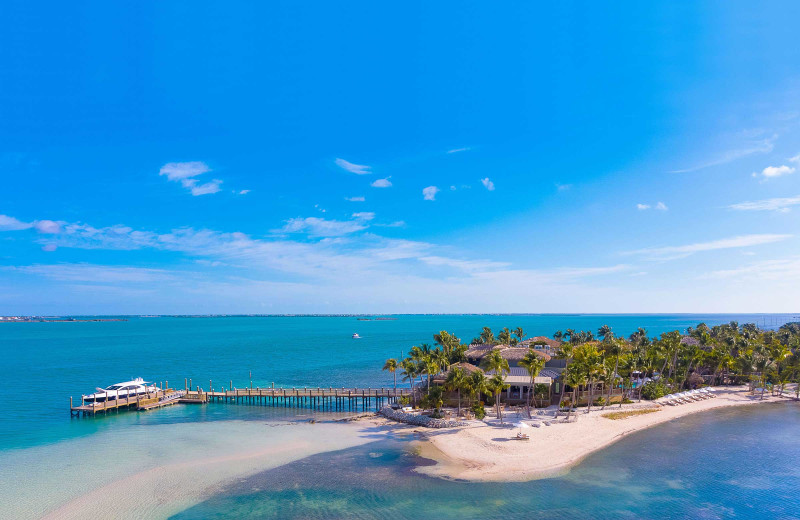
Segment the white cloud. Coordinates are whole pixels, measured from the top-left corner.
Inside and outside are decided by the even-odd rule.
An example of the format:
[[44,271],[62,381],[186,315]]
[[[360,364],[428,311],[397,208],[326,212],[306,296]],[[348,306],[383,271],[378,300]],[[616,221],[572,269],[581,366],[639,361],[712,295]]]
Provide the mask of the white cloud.
[[436,194],[441,190],[435,186],[428,186],[422,190],[424,200],[435,201]]
[[239,195],[244,195],[249,193],[252,191],[249,189],[243,189],[238,192]]
[[800,163],[800,154],[799,154],[787,159],[791,162],[796,163]]
[[345,197],[345,200],[352,202],[363,202],[365,201],[365,197],[361,196],[356,196],[352,197]]
[[754,201],[750,201],[734,204],[727,207],[730,209],[745,211],[769,211],[786,212],[790,211],[790,207],[800,204],[800,196],[793,197],[776,198]]
[[216,193],[220,191],[220,186],[223,181],[216,179],[201,185],[195,185],[196,182],[193,178],[188,180],[182,181],[185,187],[189,187],[193,196],[197,196]]
[[450,187],[450,191],[456,191],[457,189],[458,188],[454,185],[451,185]]
[[[760,176],[764,177],[766,179],[778,177],[791,174],[795,172],[795,168],[785,165],[779,166],[769,166],[764,168],[761,173]],[[754,172],[752,177],[758,177],[760,174]]]
[[668,207],[664,203],[659,201],[654,207],[648,204],[638,203],[636,204],[636,208],[641,211],[648,210],[652,208],[659,211],[667,211]]
[[289,219],[281,230],[282,232],[291,233],[295,233],[300,232],[319,237],[327,237],[342,236],[368,228],[362,221],[344,221],[330,220],[314,217],[308,217],[306,218],[295,218]]
[[488,191],[494,191],[495,189],[494,183],[487,177],[482,179],[481,178],[481,182]]
[[700,252],[736,248],[756,246],[785,240],[792,237],[792,235],[784,234],[751,234],[716,240],[679,246],[673,246],[654,248],[648,248],[631,251],[622,254],[629,254],[644,255],[658,259],[673,259],[682,258]]
[[376,217],[374,212],[357,212],[352,214],[352,218],[359,220],[363,220],[367,221],[372,220]]
[[198,161],[174,163],[168,163],[161,167],[159,174],[166,176],[169,181],[180,182],[183,187],[189,190],[193,196],[197,196],[216,193],[220,191],[220,186],[223,181],[216,179],[203,184],[198,184],[197,176],[212,171],[204,162]]
[[335,159],[335,164],[341,168],[347,171],[358,175],[371,174],[371,166],[355,164],[340,158]]
[[56,234],[61,231],[61,227],[60,223],[50,220],[39,220],[34,223],[34,227],[41,233],[48,234]]
[[53,244],[45,244],[41,249],[46,252],[52,252],[57,250],[57,245]]
[[35,224],[23,222],[13,217],[8,216],[0,214],[0,231],[12,231],[30,229]]
[[184,162],[168,163],[161,167],[159,175],[166,175],[169,181],[177,181],[194,177],[210,171],[212,170],[203,162],[199,161],[193,161],[191,162]]
[[562,184],[556,183],[556,187],[558,191],[566,191],[571,189],[573,185],[571,184]]
[[399,220],[400,221],[395,221],[390,223],[384,224],[375,224],[375,226],[382,227],[397,228],[401,227],[405,227],[406,224],[405,221]]
[[472,149],[469,147],[464,147],[462,148],[452,149],[447,151],[448,154],[450,154],[468,151]]
[[371,186],[377,188],[387,188],[392,186],[392,184],[389,180],[389,177],[382,179],[378,179],[371,183]]

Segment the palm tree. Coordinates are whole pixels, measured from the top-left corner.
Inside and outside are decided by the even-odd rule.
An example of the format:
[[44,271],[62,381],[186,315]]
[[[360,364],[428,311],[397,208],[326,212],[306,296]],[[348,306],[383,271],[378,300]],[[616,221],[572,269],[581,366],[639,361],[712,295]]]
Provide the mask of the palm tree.
[[502,377],[505,373],[510,372],[510,367],[508,361],[501,354],[500,350],[492,350],[483,359],[480,367],[487,371],[494,371],[495,374],[498,374]]
[[586,377],[584,372],[577,364],[572,364],[566,370],[564,374],[564,386],[567,384],[572,387],[572,397],[569,410],[567,416],[567,420],[569,420],[573,410],[577,405],[577,394],[578,388],[586,383]]
[[529,351],[518,364],[522,367],[526,369],[530,376],[531,385],[530,385],[528,398],[526,401],[526,405],[528,417],[531,418],[530,408],[531,402],[535,387],[535,379],[544,367],[545,361],[531,348]]
[[398,362],[395,358],[387,359],[383,367],[383,371],[388,371],[393,374],[394,378],[394,394],[396,397],[397,383],[397,374],[396,372],[398,368]]
[[458,409],[457,413],[460,417],[461,409],[461,391],[465,384],[466,374],[465,370],[460,367],[454,366],[450,370],[445,381],[445,387],[450,391],[456,391],[458,395]]
[[587,414],[591,410],[593,395],[594,379],[603,372],[602,356],[595,345],[590,343],[585,343],[577,348],[576,348],[574,357],[578,365],[582,368],[588,379],[589,390],[589,394],[587,406]]
[[503,376],[499,373],[497,373],[487,381],[487,388],[495,397],[496,412],[501,424],[503,423],[500,405],[500,396],[503,390],[509,386],[504,383]]
[[504,345],[510,344],[511,342],[511,333],[508,327],[506,327],[498,334],[497,338],[500,343]]
[[412,397],[414,406],[416,406],[416,397],[415,380],[420,374],[420,368],[419,364],[410,358],[406,358],[399,364],[402,370],[403,378],[411,383]]
[[484,393],[488,392],[487,383],[487,379],[485,375],[482,371],[477,371],[465,378],[464,387],[468,394],[470,399],[470,406],[473,407],[473,401],[476,396],[479,398]]
[[517,343],[521,343],[526,335],[522,327],[517,327],[513,332],[513,334],[517,336],[518,340],[517,339]]
[[496,342],[494,335],[492,331],[489,327],[483,327],[482,331],[480,335],[480,339],[481,343],[486,344],[495,344]]
[[561,389],[559,399],[559,404],[563,401],[565,392],[566,382],[565,375],[569,368],[572,359],[574,355],[574,345],[570,342],[566,342],[561,344],[556,353],[557,358],[565,360],[565,367],[561,377],[562,380],[561,385]]
[[598,336],[600,337],[605,341],[606,339],[610,339],[614,337],[614,335],[610,326],[606,325],[602,325],[598,330]]

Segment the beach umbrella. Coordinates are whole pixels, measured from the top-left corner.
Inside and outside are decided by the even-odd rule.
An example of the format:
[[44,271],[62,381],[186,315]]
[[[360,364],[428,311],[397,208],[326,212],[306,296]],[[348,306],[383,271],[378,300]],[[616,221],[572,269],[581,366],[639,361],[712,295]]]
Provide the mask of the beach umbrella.
[[514,426],[520,428],[520,433],[523,428],[528,428],[531,426],[521,421],[517,423],[516,422]]

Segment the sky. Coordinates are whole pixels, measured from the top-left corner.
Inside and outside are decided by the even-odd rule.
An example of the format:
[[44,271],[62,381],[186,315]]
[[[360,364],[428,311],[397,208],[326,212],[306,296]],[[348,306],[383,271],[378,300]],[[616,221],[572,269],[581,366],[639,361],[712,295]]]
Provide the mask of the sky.
[[580,312],[797,312],[800,284],[800,58],[796,27],[800,4],[789,1],[555,3],[417,2],[97,2],[34,4],[13,1],[3,7],[0,30],[0,315],[110,314]]

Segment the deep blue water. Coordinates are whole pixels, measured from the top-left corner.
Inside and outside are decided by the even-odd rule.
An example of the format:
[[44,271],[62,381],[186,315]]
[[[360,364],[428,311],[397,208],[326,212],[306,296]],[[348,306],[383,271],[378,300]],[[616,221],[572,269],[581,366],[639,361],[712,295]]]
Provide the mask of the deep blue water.
[[[410,454],[402,440],[381,441],[334,453],[313,456],[232,484],[207,500],[174,516],[173,520],[229,518],[316,519],[352,518],[367,519],[435,518],[440,520],[476,518],[485,519],[531,518],[544,519],[685,519],[800,519],[800,407],[793,401],[762,406],[717,410],[687,417],[634,434],[588,458],[564,477],[523,483],[471,483],[444,481],[411,472],[420,459]],[[547,458],[547,447],[542,445],[542,457]]]
[[[467,341],[478,334],[484,325],[494,328],[523,326],[528,335],[551,335],[558,329],[595,330],[606,323],[618,334],[628,335],[638,327],[645,327],[651,336],[701,323],[716,324],[733,320],[775,327],[795,319],[793,315],[402,315],[391,321],[359,321],[354,317],[131,318],[123,322],[0,323],[0,382],[5,390],[0,425],[0,450],[50,443],[91,434],[99,430],[115,429],[161,422],[185,422],[241,418],[267,419],[284,416],[287,411],[237,406],[183,407],[146,413],[124,413],[96,419],[69,419],[69,398],[91,393],[95,388],[139,376],[152,381],[168,381],[173,387],[183,387],[185,378],[202,387],[248,386],[251,371],[254,386],[330,386],[339,387],[392,385],[391,375],[380,370],[386,357],[397,357],[417,343],[432,342],[433,333],[445,329]],[[358,332],[363,339],[350,339],[353,332]]]

